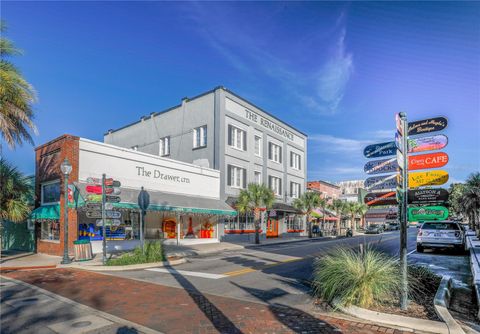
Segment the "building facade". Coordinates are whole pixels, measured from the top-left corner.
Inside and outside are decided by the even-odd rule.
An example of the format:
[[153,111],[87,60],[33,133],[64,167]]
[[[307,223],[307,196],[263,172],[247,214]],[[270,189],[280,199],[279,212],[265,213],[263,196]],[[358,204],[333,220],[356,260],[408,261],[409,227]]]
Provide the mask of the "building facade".
[[[73,167],[68,179],[68,239],[69,252],[73,253],[73,241],[87,238],[91,242],[94,253],[101,252],[104,226],[109,251],[131,249],[139,244],[140,228],[140,209],[138,203],[139,193],[143,189],[148,193],[150,205],[146,209],[144,231],[146,239],[155,240],[161,239],[169,243],[185,244],[218,242],[223,232],[223,218],[236,216],[236,212],[220,198],[220,171],[133,150],[68,135],[64,135],[36,148],[36,175],[35,179],[36,203],[30,219],[35,223],[37,252],[55,255],[63,255],[64,219],[64,192],[65,178],[60,171],[60,165],[66,158]],[[111,207],[106,222],[101,220],[101,179],[104,172],[112,186],[108,188],[107,199]]]
[[364,180],[350,180],[348,181],[342,181],[336,184],[340,187],[340,199],[347,202],[354,202],[363,203],[363,200],[366,194],[366,190],[364,186]]
[[341,198],[340,197],[341,191],[339,186],[325,181],[319,180],[317,181],[308,181],[307,184],[307,190],[315,191],[320,193],[322,198],[323,198],[327,199],[330,204],[333,200]]
[[[292,201],[306,190],[307,136],[301,132],[232,92],[221,87],[192,98],[184,98],[180,104],[164,111],[150,114],[136,122],[115,130],[109,130],[104,137],[104,142],[110,144],[215,169],[220,171],[220,198],[234,206],[240,191],[253,182],[267,184],[276,194],[276,204],[265,216],[262,228],[264,237],[274,237],[304,233],[304,220],[291,205]],[[253,231],[253,217],[239,215],[236,219],[226,220],[224,239],[239,239],[250,238]]]

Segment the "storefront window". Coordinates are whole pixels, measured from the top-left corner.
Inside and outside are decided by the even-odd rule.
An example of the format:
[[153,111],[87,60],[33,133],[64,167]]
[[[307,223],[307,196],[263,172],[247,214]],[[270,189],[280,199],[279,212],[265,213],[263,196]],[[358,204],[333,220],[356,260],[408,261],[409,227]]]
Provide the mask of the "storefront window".
[[54,181],[42,183],[41,188],[41,200],[42,204],[57,203],[60,201],[60,182],[61,181],[58,180]]
[[303,223],[300,216],[298,215],[288,215],[287,217],[286,215],[287,229],[290,230],[302,230],[303,228]]
[[41,221],[41,237],[40,235],[41,240],[54,240],[58,241],[59,239],[60,229],[59,225],[60,225],[58,220],[44,220],[46,221]]
[[226,218],[225,221],[225,229],[228,230],[253,230],[255,229],[254,222],[254,215],[252,214],[242,214],[244,215],[239,215],[235,217]]

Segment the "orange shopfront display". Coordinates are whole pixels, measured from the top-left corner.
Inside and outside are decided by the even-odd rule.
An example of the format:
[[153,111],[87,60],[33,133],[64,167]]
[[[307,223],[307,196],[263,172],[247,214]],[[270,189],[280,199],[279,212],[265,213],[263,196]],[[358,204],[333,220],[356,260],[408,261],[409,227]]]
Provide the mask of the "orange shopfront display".
[[176,221],[173,219],[165,219],[162,224],[163,226],[163,230],[165,238],[170,239],[175,239],[176,237]]
[[279,223],[278,219],[275,219],[270,217],[267,221],[266,233],[266,237],[269,238],[277,238],[279,234],[278,231]]

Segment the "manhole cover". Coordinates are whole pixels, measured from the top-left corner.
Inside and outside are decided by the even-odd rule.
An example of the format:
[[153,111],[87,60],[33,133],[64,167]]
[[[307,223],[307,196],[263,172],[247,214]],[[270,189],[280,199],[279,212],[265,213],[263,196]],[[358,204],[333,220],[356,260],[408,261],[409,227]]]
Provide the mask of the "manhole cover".
[[86,327],[91,325],[93,323],[90,321],[79,321],[81,322],[76,322],[71,325],[72,327],[77,328],[81,328]]

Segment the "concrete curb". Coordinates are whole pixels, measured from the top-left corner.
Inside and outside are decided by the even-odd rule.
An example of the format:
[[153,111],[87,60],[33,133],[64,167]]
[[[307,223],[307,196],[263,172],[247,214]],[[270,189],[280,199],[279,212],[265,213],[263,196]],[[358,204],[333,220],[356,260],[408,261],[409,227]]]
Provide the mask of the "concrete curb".
[[24,270],[28,270],[47,269],[53,269],[57,267],[57,265],[42,265],[40,266],[20,266],[6,267],[2,267],[0,268],[0,272],[5,271]]
[[448,328],[450,334],[466,334],[460,326],[451,315],[448,309],[450,302],[451,296],[452,278],[449,276],[443,276],[440,284],[434,299],[434,304],[435,310],[437,314],[445,323]]
[[[475,246],[472,243],[472,239],[477,237],[475,236],[469,236],[471,235],[467,236],[467,248],[469,249],[470,253],[470,266],[473,278],[473,282],[472,283],[474,287],[475,292],[477,301],[480,301],[480,260],[478,257],[477,259],[477,254],[475,250]],[[480,319],[480,309],[478,309],[477,312],[477,319]]]
[[58,265],[57,268],[66,268],[79,269],[91,271],[119,271],[138,270],[156,267],[173,266],[188,262],[183,258],[181,259],[159,262],[130,265],[118,266],[91,265],[74,263],[66,265]]
[[390,326],[399,327],[403,330],[411,331],[412,329],[430,333],[443,334],[450,334],[449,329],[446,324],[442,322],[415,318],[391,314],[388,314],[361,308],[356,306],[352,306],[344,307],[340,306],[334,302],[335,308],[351,316],[372,322]]
[[67,303],[73,306],[102,317],[116,323],[123,324],[133,327],[137,329],[146,334],[163,334],[163,333],[133,322],[110,314],[72,300],[56,294],[49,291],[22,281],[0,275],[1,280],[9,280],[17,284],[25,286],[33,290],[46,295],[55,299],[61,302]]

